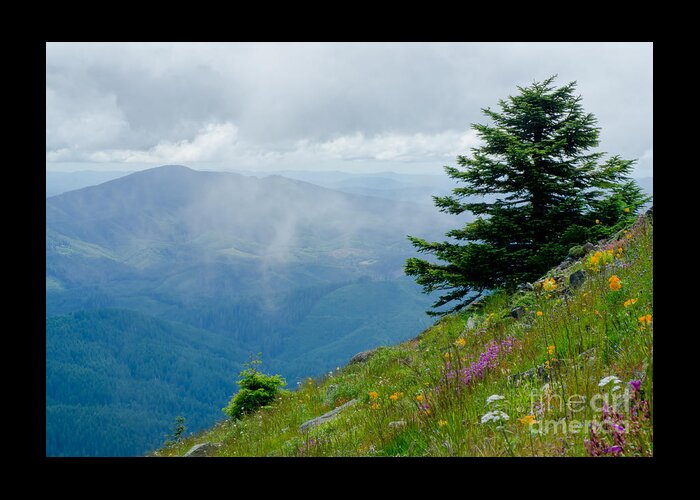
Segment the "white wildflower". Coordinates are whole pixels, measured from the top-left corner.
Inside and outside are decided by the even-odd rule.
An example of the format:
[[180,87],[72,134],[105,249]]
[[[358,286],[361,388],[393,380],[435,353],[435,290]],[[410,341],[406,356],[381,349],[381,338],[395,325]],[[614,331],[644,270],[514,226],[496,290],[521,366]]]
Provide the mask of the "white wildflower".
[[505,412],[498,410],[494,410],[483,415],[481,419],[481,423],[484,424],[490,422],[496,422],[504,421],[504,422],[509,420],[509,416]]
[[613,382],[615,386],[622,383],[620,379],[617,377],[613,375],[605,377],[599,381],[599,387],[604,387],[608,385],[609,383]]
[[505,399],[505,397],[501,395],[497,394],[493,394],[486,399],[486,405],[488,405],[496,401],[503,400]]

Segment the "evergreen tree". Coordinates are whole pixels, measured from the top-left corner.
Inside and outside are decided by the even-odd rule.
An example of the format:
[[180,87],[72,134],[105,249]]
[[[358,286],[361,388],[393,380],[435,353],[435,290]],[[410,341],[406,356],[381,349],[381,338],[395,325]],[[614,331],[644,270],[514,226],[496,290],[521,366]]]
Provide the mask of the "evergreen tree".
[[413,258],[406,260],[405,273],[415,277],[426,294],[436,290],[447,291],[433,305],[434,309],[457,300],[457,305],[447,310],[427,312],[435,316],[460,310],[487,290],[500,288],[513,289],[519,282],[535,280],[564,258],[572,246],[608,236],[632,220],[637,210],[648,200],[629,176],[635,161],[613,156],[602,163],[604,152],[588,152],[599,144],[599,131],[595,117],[582,109],[580,96],[574,95],[576,81],[556,89],[552,84],[554,76],[525,88],[518,86],[519,94],[497,102],[501,112],[481,109],[494,125],[472,124],[485,145],[471,149],[472,156],[457,156],[458,167],[444,166],[448,175],[466,186],[454,188],[451,196],[433,197],[436,205],[443,213],[458,214],[468,211],[475,215],[475,221],[445,234],[453,241],[429,242],[413,236],[408,237],[419,252],[432,254],[442,263]]

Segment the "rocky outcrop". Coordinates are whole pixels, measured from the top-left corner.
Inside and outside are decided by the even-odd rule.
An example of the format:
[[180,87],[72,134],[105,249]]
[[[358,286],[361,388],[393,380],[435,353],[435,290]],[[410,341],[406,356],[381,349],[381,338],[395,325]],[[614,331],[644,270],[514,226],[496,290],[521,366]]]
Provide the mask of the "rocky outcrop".
[[223,444],[219,443],[214,443],[207,442],[201,443],[195,445],[189,450],[185,453],[184,457],[205,457],[210,456],[215,451]]
[[375,353],[377,349],[372,349],[370,350],[363,351],[356,354],[349,360],[348,365],[351,365],[357,363],[361,363],[365,362]]
[[357,403],[357,399],[352,399],[346,403],[330,411],[325,414],[310,420],[304,423],[300,427],[300,431],[304,432],[310,428],[324,423],[329,421],[335,417],[339,413],[348,407],[353,405]]

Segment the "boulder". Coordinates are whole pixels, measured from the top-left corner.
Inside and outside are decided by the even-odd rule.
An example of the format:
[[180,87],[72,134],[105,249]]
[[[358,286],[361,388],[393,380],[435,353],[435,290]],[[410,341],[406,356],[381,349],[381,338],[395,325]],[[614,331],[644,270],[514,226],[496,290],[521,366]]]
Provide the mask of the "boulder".
[[589,242],[588,242],[583,245],[583,249],[584,249],[586,253],[588,253],[595,249],[595,245],[593,243]]
[[510,312],[510,316],[516,319],[519,319],[524,316],[526,312],[524,308],[520,306],[513,308]]
[[376,349],[369,350],[363,351],[356,354],[349,360],[348,365],[353,365],[351,364],[366,362],[376,351]]
[[577,288],[582,285],[585,280],[586,273],[582,270],[578,270],[569,276],[569,284],[573,289]]
[[332,419],[339,413],[346,408],[353,405],[357,402],[357,399],[352,399],[346,403],[330,411],[325,414],[310,420],[304,423],[300,427],[300,431],[304,432],[306,430],[312,427],[319,425],[328,421]]
[[221,443],[214,443],[206,442],[197,444],[192,447],[185,453],[184,457],[204,457],[208,456],[219,447],[223,444]]
[[533,291],[534,289],[534,287],[532,283],[526,282],[524,283],[523,283],[518,286],[518,290],[524,292],[529,291]]

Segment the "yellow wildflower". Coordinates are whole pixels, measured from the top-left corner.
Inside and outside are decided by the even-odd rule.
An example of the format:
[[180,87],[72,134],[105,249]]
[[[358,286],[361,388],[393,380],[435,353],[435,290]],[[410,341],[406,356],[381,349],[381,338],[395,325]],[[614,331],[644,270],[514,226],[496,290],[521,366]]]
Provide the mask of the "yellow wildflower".
[[600,224],[601,223],[599,219],[596,219],[595,222],[596,224]]
[[643,325],[647,325],[651,323],[652,319],[652,315],[651,314],[647,314],[639,317],[639,322],[643,324]]
[[417,396],[416,395],[416,399],[418,402],[422,402],[424,400],[424,396],[421,394]]
[[438,421],[438,425],[441,427],[445,426],[446,424],[447,426],[447,421],[442,419]]
[[449,361],[450,359],[450,352],[445,352],[443,356],[445,359]]
[[376,410],[380,408],[380,407],[379,403],[376,403],[376,402],[371,405],[371,409]]
[[545,363],[544,367],[546,368],[544,369],[548,369],[550,368],[550,364],[548,360]]
[[378,393],[375,391],[370,391],[369,394],[370,399],[372,400],[376,400],[378,396]]
[[622,253],[623,252],[623,248],[622,247],[618,247],[617,251],[618,253]]
[[459,347],[463,347],[466,343],[466,341],[463,337],[459,337],[454,343],[455,345]]
[[534,415],[528,415],[520,419],[521,424],[526,425],[537,423],[535,419]]
[[548,291],[552,291],[556,289],[557,285],[554,279],[552,278],[548,278],[544,280],[543,285],[542,285],[544,290]]
[[634,304],[639,300],[635,298],[631,298],[623,303],[624,307],[628,307]]
[[554,345],[550,345],[549,347],[548,345],[548,354],[550,355],[554,354],[555,350],[555,346]]
[[543,314],[543,312],[538,310],[536,313],[537,316],[542,316]]
[[399,397],[403,395],[403,393],[398,392],[394,392],[390,397],[390,400],[395,401],[397,401]]
[[610,289],[614,291],[617,291],[621,289],[621,281],[615,274],[608,279]]
[[630,208],[629,207],[625,207],[624,210],[624,212],[628,213],[630,212]]

